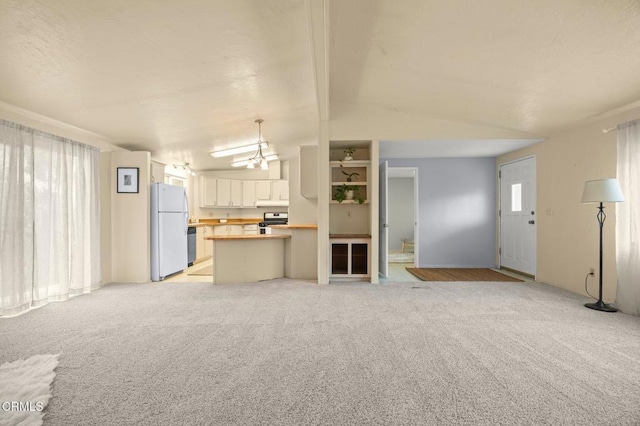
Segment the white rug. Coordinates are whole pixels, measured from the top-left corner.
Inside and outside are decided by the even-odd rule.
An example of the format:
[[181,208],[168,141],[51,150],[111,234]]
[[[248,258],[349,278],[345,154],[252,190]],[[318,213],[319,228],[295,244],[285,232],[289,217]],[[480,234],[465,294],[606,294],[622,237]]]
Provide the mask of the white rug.
[[24,426],[41,425],[43,421],[43,411],[52,396],[51,391],[51,384],[55,376],[54,370],[58,364],[60,354],[54,355],[45,354],[33,356],[25,360],[20,359],[13,362],[0,365],[0,426],[17,425]]

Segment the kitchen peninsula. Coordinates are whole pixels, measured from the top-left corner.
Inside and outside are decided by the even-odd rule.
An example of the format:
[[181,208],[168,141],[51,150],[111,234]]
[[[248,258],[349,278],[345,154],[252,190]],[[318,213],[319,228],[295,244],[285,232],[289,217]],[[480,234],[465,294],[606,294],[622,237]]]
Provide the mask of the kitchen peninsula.
[[207,240],[211,240],[213,245],[213,283],[238,283],[253,282],[285,277],[285,240],[291,239],[291,235],[263,234],[254,234],[252,235],[216,235],[204,237]]

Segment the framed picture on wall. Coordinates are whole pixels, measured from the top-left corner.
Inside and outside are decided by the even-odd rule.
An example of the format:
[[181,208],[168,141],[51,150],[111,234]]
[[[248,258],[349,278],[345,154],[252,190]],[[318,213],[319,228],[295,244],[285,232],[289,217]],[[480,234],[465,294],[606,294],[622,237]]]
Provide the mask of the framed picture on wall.
[[139,193],[139,168],[117,167],[117,193]]

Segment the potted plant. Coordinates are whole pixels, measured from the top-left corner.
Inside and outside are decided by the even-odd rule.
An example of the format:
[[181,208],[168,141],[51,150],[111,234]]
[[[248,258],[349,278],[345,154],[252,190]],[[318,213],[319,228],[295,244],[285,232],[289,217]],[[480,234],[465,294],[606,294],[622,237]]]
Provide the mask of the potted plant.
[[348,147],[344,149],[345,156],[343,159],[343,161],[352,161],[353,159],[353,155],[355,152],[355,148],[351,147]]
[[356,200],[360,204],[364,204],[364,197],[360,196],[359,191],[359,186],[349,185],[344,184],[339,186],[336,193],[335,198],[338,203],[341,203],[346,200]]
[[348,173],[344,171],[342,171],[342,175],[343,173],[346,177],[347,175],[347,182],[352,182],[352,180],[357,180],[356,177],[360,174],[356,172]]

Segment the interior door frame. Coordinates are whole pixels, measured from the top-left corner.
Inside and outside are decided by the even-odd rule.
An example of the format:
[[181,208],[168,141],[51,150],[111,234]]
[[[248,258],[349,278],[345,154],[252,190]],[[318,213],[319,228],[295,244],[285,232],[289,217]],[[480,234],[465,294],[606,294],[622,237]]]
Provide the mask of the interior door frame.
[[[533,196],[535,201],[536,209],[536,221],[539,216],[539,212],[537,200],[537,160],[536,155],[531,155],[498,164],[498,173],[496,177],[497,183],[497,190],[498,210],[496,213],[498,223],[497,230],[497,243],[496,252],[498,261],[497,262],[497,267],[502,268],[502,254],[500,253],[500,249],[502,241],[502,218],[500,212],[502,209],[502,189],[501,172],[503,166],[530,159],[534,160],[533,178],[535,191]],[[538,226],[536,226],[536,232],[534,233],[533,244],[534,268],[534,272],[533,276],[535,281],[537,281],[537,234]],[[537,223],[539,226],[539,221]]]
[[[392,166],[388,166],[387,171],[387,180],[390,178],[389,171],[396,170],[405,170],[413,172],[413,185],[414,217],[413,235],[414,245],[414,267],[419,269],[419,234],[420,236],[419,227],[419,177],[419,167],[402,166],[396,167]],[[388,246],[387,248],[387,255],[388,253]],[[388,262],[388,255],[387,260]]]

